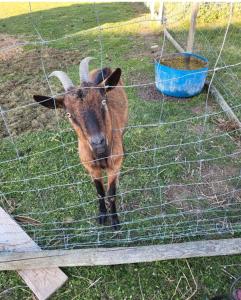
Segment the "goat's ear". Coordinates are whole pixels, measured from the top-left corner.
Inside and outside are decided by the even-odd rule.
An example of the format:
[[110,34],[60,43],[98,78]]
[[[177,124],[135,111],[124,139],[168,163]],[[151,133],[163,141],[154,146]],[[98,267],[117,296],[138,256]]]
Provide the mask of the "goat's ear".
[[40,104],[48,108],[53,109],[57,108],[61,108],[63,107],[63,103],[64,97],[59,96],[54,98],[46,96],[37,95],[33,95],[34,100]]
[[114,70],[111,74],[105,81],[105,86],[106,86],[105,90],[108,91],[112,90],[118,83],[120,79],[121,75],[121,70],[122,69],[118,68]]

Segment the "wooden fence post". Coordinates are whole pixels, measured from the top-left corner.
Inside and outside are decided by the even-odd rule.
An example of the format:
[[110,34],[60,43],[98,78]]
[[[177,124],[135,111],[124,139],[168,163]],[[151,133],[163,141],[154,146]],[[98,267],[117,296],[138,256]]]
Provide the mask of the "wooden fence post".
[[192,10],[190,24],[188,36],[187,43],[187,52],[193,52],[194,41],[196,26],[196,20],[199,8],[199,3],[193,3],[192,8]]
[[162,25],[164,22],[164,1],[162,0],[159,1],[158,17],[158,18],[161,22]]

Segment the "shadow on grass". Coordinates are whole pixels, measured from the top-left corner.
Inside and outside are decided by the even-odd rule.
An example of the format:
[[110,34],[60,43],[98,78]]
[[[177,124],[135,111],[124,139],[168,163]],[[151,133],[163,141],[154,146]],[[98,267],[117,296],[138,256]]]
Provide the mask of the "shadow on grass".
[[[44,39],[49,39],[58,38],[62,36],[93,28],[106,23],[112,23],[124,21],[140,16],[147,11],[143,4],[116,3],[108,4],[101,3],[97,4],[92,3],[90,4],[78,4],[62,7],[58,7],[46,10],[42,10],[30,13],[26,8],[26,13],[20,15],[2,19],[0,21],[0,33],[12,34],[15,35],[19,34],[28,35],[36,35],[33,24],[38,28],[38,30]],[[38,9],[38,4],[34,4],[33,9]],[[8,6],[12,5],[14,11],[14,3],[8,3]],[[10,10],[7,6],[5,10]],[[112,12],[110,15],[110,9]]]

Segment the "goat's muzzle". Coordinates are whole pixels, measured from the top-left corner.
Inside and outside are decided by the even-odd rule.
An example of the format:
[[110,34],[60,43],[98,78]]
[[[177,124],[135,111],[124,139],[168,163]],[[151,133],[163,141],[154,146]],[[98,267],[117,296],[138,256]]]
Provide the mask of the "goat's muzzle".
[[107,157],[108,155],[108,149],[107,145],[106,140],[103,134],[99,134],[99,135],[92,136],[90,143],[95,157],[98,159]]

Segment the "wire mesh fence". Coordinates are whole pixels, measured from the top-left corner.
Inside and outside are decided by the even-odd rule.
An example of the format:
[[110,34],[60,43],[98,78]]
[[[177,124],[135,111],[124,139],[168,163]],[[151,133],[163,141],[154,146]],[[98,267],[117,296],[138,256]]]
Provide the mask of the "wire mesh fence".
[[[165,3],[164,23],[158,18],[153,21],[142,3],[128,4],[75,4],[69,14],[60,9],[50,9],[48,13],[38,10],[34,3],[30,3],[26,14],[0,21],[11,34],[1,36],[6,43],[0,50],[1,79],[0,84],[2,91],[0,97],[1,111],[0,200],[1,205],[19,221],[24,229],[42,249],[65,249],[104,246],[108,247],[160,243],[239,236],[241,228],[240,217],[240,153],[240,130],[227,120],[225,112],[214,102],[208,90],[188,100],[168,97],[156,91],[155,86],[152,46],[157,45],[161,55],[177,52],[163,34],[164,25],[185,49],[190,19],[191,3]],[[115,233],[110,225],[103,226],[97,225],[97,196],[90,178],[79,161],[77,147],[77,139],[62,111],[57,110],[51,111],[41,107],[32,100],[32,94],[55,95],[64,93],[59,84],[47,76],[54,70],[59,69],[67,72],[74,81],[78,82],[78,61],[87,56],[97,57],[92,66],[99,68],[106,66],[122,68],[125,89],[129,99],[129,120],[124,139],[126,153],[117,191],[117,204],[122,228]],[[240,117],[240,78],[241,54],[239,50],[241,4],[204,4],[200,5],[195,37],[194,52],[205,56],[209,61],[208,78],[220,91],[237,116]],[[27,20],[23,33],[15,27],[11,28],[8,22],[20,22],[23,17]],[[68,17],[67,26],[60,25]]]

